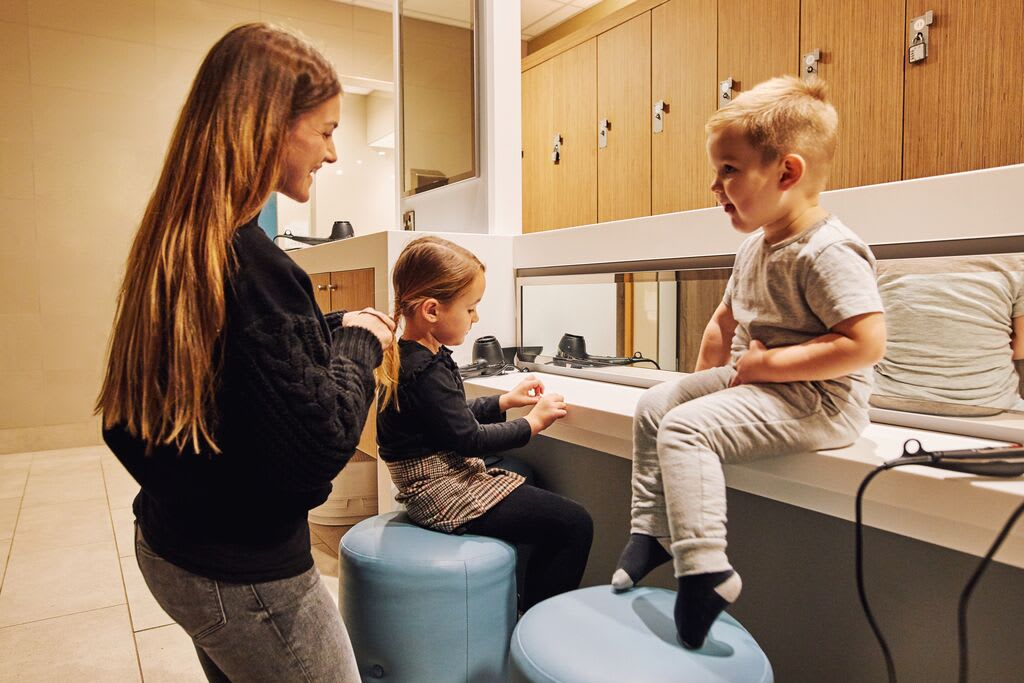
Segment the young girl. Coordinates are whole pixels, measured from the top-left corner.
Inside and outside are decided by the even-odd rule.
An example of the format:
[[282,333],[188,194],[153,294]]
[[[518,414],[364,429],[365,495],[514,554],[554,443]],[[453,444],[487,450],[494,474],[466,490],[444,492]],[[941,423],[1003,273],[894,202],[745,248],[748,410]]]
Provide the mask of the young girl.
[[[484,266],[472,253],[444,239],[428,236],[411,241],[395,264],[392,276],[395,293],[395,321],[405,321],[397,352],[386,353],[381,373],[381,409],[377,421],[379,453],[399,491],[396,500],[404,504],[411,519],[419,525],[442,532],[484,535],[533,546],[520,595],[524,610],[549,597],[578,587],[587,561],[593,533],[591,517],[579,504],[556,494],[524,484],[520,475],[499,469],[486,470],[481,455],[521,446],[567,413],[562,396],[543,393],[543,383],[530,376],[506,394],[467,401],[459,372],[446,345],[460,345],[478,318],[476,309],[485,289]],[[533,405],[527,416],[505,423],[506,409]]]

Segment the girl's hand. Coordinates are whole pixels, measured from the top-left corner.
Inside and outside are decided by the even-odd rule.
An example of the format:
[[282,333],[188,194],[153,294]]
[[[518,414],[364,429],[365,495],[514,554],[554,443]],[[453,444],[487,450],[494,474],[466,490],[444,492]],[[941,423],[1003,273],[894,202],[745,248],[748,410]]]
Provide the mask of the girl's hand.
[[765,357],[767,350],[764,344],[757,340],[751,340],[748,351],[739,358],[736,367],[736,374],[729,386],[733,387],[745,384],[764,382],[763,373],[765,366]]
[[509,392],[502,394],[499,398],[499,409],[504,412],[511,408],[521,407],[535,405],[543,394],[544,390],[542,382],[533,375],[528,375],[525,379]]
[[525,417],[531,427],[532,434],[535,435],[547,428],[557,420],[563,418],[567,413],[567,407],[563,397],[559,394],[549,394],[541,397],[530,412]]
[[351,311],[344,314],[342,321],[342,327],[355,326],[365,328],[376,336],[384,349],[390,348],[394,341],[395,323],[388,315],[369,307],[358,311]]

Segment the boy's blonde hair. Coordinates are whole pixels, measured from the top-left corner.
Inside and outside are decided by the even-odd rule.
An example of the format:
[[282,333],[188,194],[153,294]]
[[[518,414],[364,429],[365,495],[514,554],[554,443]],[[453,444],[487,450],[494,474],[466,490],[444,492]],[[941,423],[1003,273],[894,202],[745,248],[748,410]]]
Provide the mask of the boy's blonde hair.
[[755,150],[761,153],[764,164],[791,153],[796,153],[821,166],[820,170],[826,174],[834,156],[837,143],[838,115],[827,99],[828,91],[826,83],[818,78],[804,81],[792,76],[783,76],[770,79],[741,94],[710,117],[705,127],[708,136],[732,126],[739,130]]

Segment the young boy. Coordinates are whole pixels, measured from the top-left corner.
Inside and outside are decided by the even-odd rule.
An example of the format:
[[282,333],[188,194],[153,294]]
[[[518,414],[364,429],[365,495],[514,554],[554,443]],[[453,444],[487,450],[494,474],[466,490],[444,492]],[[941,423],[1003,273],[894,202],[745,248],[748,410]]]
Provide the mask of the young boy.
[[690,648],[701,647],[714,620],[740,593],[741,581],[726,557],[726,502],[722,463],[846,446],[866,427],[872,365],[884,356],[885,328],[871,250],[850,230],[818,205],[836,146],[837,114],[827,101],[825,84],[784,77],[765,81],[714,114],[706,125],[707,151],[716,177],[711,188],[735,229],[750,236],[740,246],[724,298],[704,331],[695,374],[648,389],[638,402],[634,425],[631,534],[611,583],[618,590],[628,589],[659,565],[673,558],[678,590],[674,616],[681,643]]

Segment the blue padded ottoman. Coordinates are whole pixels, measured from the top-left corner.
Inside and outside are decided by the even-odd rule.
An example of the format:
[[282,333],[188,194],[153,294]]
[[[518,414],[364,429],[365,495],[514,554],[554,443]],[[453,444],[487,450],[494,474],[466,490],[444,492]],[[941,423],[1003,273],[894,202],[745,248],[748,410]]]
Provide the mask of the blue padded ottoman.
[[712,627],[709,638],[702,650],[690,651],[678,643],[673,617],[675,593],[664,589],[641,587],[617,594],[607,585],[573,591],[541,602],[526,613],[514,630],[510,654],[511,681],[537,683],[622,683],[632,681],[647,683],[772,683],[773,675],[769,661],[752,637],[735,619],[723,612]]
[[507,543],[487,537],[450,535],[427,530],[413,524],[403,512],[393,512],[363,520],[346,533],[340,541],[339,608],[349,633],[363,681],[388,681],[394,683],[469,683],[506,682],[507,676],[508,648],[516,616],[515,549]]

